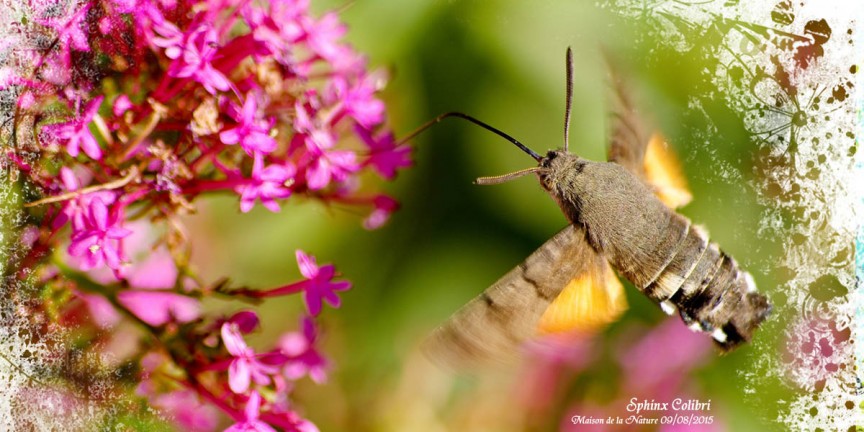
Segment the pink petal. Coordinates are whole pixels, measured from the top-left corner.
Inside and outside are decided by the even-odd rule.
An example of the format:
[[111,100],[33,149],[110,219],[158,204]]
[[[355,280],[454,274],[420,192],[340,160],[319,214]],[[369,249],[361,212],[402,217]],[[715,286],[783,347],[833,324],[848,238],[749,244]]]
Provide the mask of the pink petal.
[[118,293],[118,301],[144,322],[154,326],[163,325],[173,320],[183,323],[192,321],[200,316],[200,304],[196,299],[171,292],[128,290]]
[[236,143],[240,141],[240,136],[238,132],[239,127],[234,128],[222,131],[219,135],[221,141],[225,144],[231,145]]
[[232,316],[228,321],[236,325],[240,332],[246,334],[252,332],[258,326],[260,321],[258,316],[255,312],[249,311],[240,311]]
[[250,376],[249,365],[245,359],[234,359],[229,366],[229,387],[234,393],[241,394],[248,390],[250,383]]
[[295,254],[301,274],[305,277],[309,279],[315,278],[318,275],[319,271],[315,258],[298,249],[295,252]]
[[103,242],[102,247],[100,250],[102,253],[108,266],[113,269],[119,269],[121,264],[121,259],[118,252],[116,248]]
[[142,262],[129,269],[127,279],[132,287],[147,289],[168,289],[174,287],[178,276],[178,271],[170,252],[162,248],[160,248]]
[[75,191],[80,187],[78,179],[75,174],[72,170],[66,167],[61,167],[60,174],[61,180],[67,191]]
[[96,236],[88,232],[82,232],[81,235],[73,236],[73,239],[69,246],[68,251],[71,256],[81,257],[90,252],[89,248],[96,243]]
[[108,224],[108,212],[107,208],[100,198],[95,198],[91,203],[89,210],[89,214],[91,222],[101,231],[106,231]]
[[242,337],[232,324],[228,323],[224,323],[221,329],[221,333],[223,341],[229,353],[235,356],[240,356],[245,354],[248,349],[248,347]]
[[258,418],[260,406],[261,398],[257,391],[250,392],[251,393],[244,410],[244,413],[247,420],[253,420]]
[[85,153],[90,157],[95,160],[101,159],[102,153],[100,148],[97,142],[89,131],[84,131],[81,137],[81,145]]
[[314,293],[310,290],[305,290],[303,296],[304,294],[304,300],[307,306],[307,309],[310,315],[317,316],[321,312],[322,306],[322,302],[321,298],[318,293]]

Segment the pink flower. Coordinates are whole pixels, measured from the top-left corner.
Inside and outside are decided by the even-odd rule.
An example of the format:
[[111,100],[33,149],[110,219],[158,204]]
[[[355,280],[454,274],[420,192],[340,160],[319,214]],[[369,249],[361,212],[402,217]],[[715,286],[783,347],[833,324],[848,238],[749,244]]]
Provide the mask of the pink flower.
[[399,208],[399,203],[392,198],[385,195],[378,195],[372,200],[375,208],[371,214],[363,221],[363,227],[369,230],[374,230],[384,225],[389,219],[390,215]]
[[226,144],[231,145],[239,143],[240,145],[250,156],[257,152],[264,153],[270,153],[275,150],[277,144],[275,139],[268,134],[271,125],[265,121],[257,119],[257,105],[254,95],[248,94],[241,110],[235,118],[239,123],[233,128],[223,130],[219,135],[221,141]]
[[282,165],[270,165],[265,168],[261,169],[261,158],[256,158],[253,166],[252,177],[249,183],[242,184],[236,187],[235,191],[241,195],[241,211],[245,213],[252,209],[256,200],[260,200],[264,207],[273,212],[280,212],[279,204],[273,199],[284,199],[290,197],[292,191],[290,186],[297,171],[292,164]]
[[83,5],[79,10],[72,13],[71,16],[67,15],[60,18],[35,19],[35,21],[42,25],[49,27],[58,31],[56,35],[61,52],[68,56],[69,51],[74,48],[80,51],[90,51],[90,47],[88,43],[88,37],[82,29],[83,24],[90,6],[89,2]]
[[328,13],[316,22],[309,18],[303,22],[309,47],[317,54],[326,60],[331,61],[338,59],[343,52],[340,48],[338,41],[346,32],[346,28],[340,21],[337,14],[333,13]]
[[213,67],[212,62],[216,56],[218,43],[218,36],[215,29],[202,24],[193,29],[187,36],[184,42],[182,56],[175,61],[172,75],[180,78],[190,77],[203,85],[208,92],[215,95],[219,91],[227,91],[230,87],[230,82],[224,74]]
[[43,131],[45,131],[50,139],[55,139],[59,141],[64,141],[69,155],[73,157],[77,157],[80,148],[91,158],[97,160],[101,159],[102,153],[98,143],[89,130],[88,125],[96,114],[104,96],[98,96],[92,100],[86,105],[83,115],[75,119],[68,122],[48,125],[43,127]]
[[237,328],[242,334],[247,334],[255,330],[258,326],[260,322],[259,318],[256,313],[249,311],[241,311],[236,313],[226,321],[229,323],[237,326]]
[[110,302],[104,297],[100,295],[81,292],[77,291],[73,292],[75,296],[79,298],[85,305],[93,322],[100,328],[108,328],[113,327],[116,323],[120,321],[121,317]]
[[197,394],[191,390],[180,390],[151,397],[151,403],[161,411],[176,424],[182,427],[182,430],[189,432],[205,432],[214,430],[218,421],[219,412],[215,407],[202,403]]
[[328,363],[326,359],[314,346],[317,338],[317,331],[314,321],[308,317],[304,317],[301,321],[301,331],[288,333],[279,338],[278,346],[281,353],[288,358],[283,370],[286,377],[291,380],[296,380],[307,374],[317,383],[323,383],[326,379],[326,370]]
[[153,28],[159,36],[153,37],[152,42],[155,46],[164,48],[166,57],[173,60],[178,59],[183,53],[183,46],[184,36],[177,26],[168,21],[162,19],[154,22]]
[[304,287],[304,297],[309,313],[313,316],[317,316],[320,312],[322,308],[322,302],[325,301],[335,308],[340,307],[341,301],[336,292],[350,289],[351,283],[347,281],[341,281],[331,282],[335,274],[335,267],[329,264],[319,267],[314,257],[308,255],[301,250],[296,250],[296,257],[301,274],[307,278]]
[[115,98],[112,108],[112,111],[115,116],[118,117],[122,116],[126,111],[133,107],[132,103],[128,96],[124,94],[122,94]]
[[355,119],[359,125],[369,130],[383,121],[384,113],[384,103],[375,97],[379,85],[379,77],[373,74],[365,76],[360,79],[354,80],[353,84],[349,84],[347,79],[339,75],[334,76],[330,84],[328,95],[328,102],[338,102],[345,113]]
[[705,357],[711,350],[710,338],[690,330],[679,319],[667,319],[644,336],[637,343],[628,345],[619,357],[624,374],[624,381],[634,392],[643,391],[652,391],[658,394],[674,390],[686,376],[687,372],[705,361]]
[[276,367],[259,361],[253,349],[247,346],[240,333],[236,324],[226,322],[222,325],[221,332],[222,338],[226,348],[233,357],[228,368],[229,386],[234,393],[241,394],[248,390],[252,381],[260,385],[266,385],[271,382],[270,375],[278,371]]
[[160,326],[170,322],[186,323],[197,319],[200,315],[200,304],[197,299],[175,293],[158,290],[122,290],[117,295],[117,301],[143,321],[152,326]]
[[242,420],[225,429],[225,432],[276,432],[276,430],[263,421],[259,420],[261,399],[260,395],[254,390],[250,395],[245,407]]
[[127,236],[133,232],[119,226],[119,216],[116,211],[110,212],[101,199],[96,198],[91,201],[82,221],[82,226],[76,228],[73,223],[72,240],[68,249],[71,256],[83,257],[82,270],[89,270],[97,267],[105,263],[110,268],[117,271],[120,267],[121,261],[119,249],[119,240]]
[[390,180],[395,177],[397,169],[410,167],[412,164],[411,157],[411,148],[407,145],[396,145],[396,141],[392,132],[388,132],[380,134],[375,138],[369,130],[358,127],[355,130],[357,134],[370,150],[370,155],[365,164],[370,165],[384,178]]
[[314,190],[320,190],[327,186],[331,181],[342,182],[347,179],[349,175],[360,170],[360,166],[356,162],[356,153],[349,151],[343,151],[336,150],[323,152],[308,166],[306,176],[309,189]]
[[[107,206],[112,205],[116,198],[114,193],[110,191],[99,191],[80,195],[72,199],[65,201],[63,208],[58,216],[53,223],[53,228],[58,228],[70,220],[77,229],[83,228],[85,210],[89,207],[92,200],[98,198]],[[59,172],[62,185],[66,192],[73,192],[79,190],[82,184],[90,181],[90,173],[83,170],[77,173],[66,167],[61,167]]]

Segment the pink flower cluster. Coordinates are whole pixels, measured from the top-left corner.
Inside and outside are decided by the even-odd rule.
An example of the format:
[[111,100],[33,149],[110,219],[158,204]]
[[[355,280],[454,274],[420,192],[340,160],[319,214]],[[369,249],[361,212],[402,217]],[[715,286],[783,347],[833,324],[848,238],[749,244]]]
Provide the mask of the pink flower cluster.
[[[385,80],[381,73],[367,71],[365,58],[342,40],[346,30],[335,12],[313,17],[307,0],[50,0],[26,3],[28,20],[22,20],[9,37],[38,41],[33,49],[17,50],[9,63],[27,66],[0,70],[0,92],[17,96],[11,131],[17,145],[0,155],[1,166],[15,166],[26,182],[44,193],[25,204],[31,224],[24,241],[30,250],[18,266],[23,279],[33,267],[45,266],[41,283],[73,293],[64,313],[76,323],[110,329],[122,318],[139,324],[159,338],[170,336],[171,343],[153,344],[142,362],[143,378],[138,393],[192,430],[212,430],[214,406],[236,422],[229,430],[316,430],[289,402],[291,382],[305,376],[323,382],[327,363],[315,346],[318,331],[313,318],[320,314],[324,303],[339,307],[338,292],[350,289],[350,282],[337,280],[333,265],[318,265],[314,258],[298,250],[296,258],[304,280],[265,291],[202,283],[187,266],[189,251],[178,217],[193,210],[197,196],[219,191],[237,194],[240,212],[248,212],[258,204],[275,213],[291,196],[300,195],[329,202],[368,208],[367,230],[382,226],[399,203],[366,184],[368,171],[387,181],[411,164],[409,148],[397,142],[385,125],[385,105],[376,97]],[[201,298],[217,295],[250,300],[297,293],[303,296],[309,316],[301,320],[301,332],[287,334],[273,350],[257,354],[242,337],[257,327],[258,317],[249,311],[216,322],[201,315]]]

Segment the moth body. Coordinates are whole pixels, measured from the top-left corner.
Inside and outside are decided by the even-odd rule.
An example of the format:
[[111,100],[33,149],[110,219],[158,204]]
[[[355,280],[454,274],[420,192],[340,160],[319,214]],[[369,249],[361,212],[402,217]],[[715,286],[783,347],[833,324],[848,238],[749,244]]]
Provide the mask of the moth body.
[[709,333],[722,348],[728,350],[750,339],[754,330],[768,315],[771,307],[764,296],[755,292],[755,286],[750,275],[739,269],[734,260],[709,241],[704,231],[662,203],[642,181],[617,163],[589,161],[563,151],[550,151],[540,162],[539,178],[541,184],[557,202],[571,223],[583,227],[588,243],[641,291],[659,304],[667,313],[676,311],[691,328]]
[[616,319],[626,309],[623,288],[613,268],[670,315],[677,312],[690,329],[708,333],[721,348],[728,351],[747,341],[772,309],[765,296],[757,293],[752,277],[708,239],[706,232],[672,209],[689,201],[690,195],[672,158],[664,156],[662,136],[646,134],[640,117],[620,85],[616,87],[615,119],[610,135],[609,162],[592,162],[567,152],[572,101],[572,51],[568,48],[564,148],[541,156],[509,135],[462,113],[446,113],[426,124],[430,125],[448,116],[463,118],[503,137],[537,161],[538,166],[495,177],[478,178],[478,184],[497,184],[536,172],[543,188],[556,200],[570,224],[538,248],[528,258],[463,307],[433,333],[426,346],[431,356],[443,364],[457,368],[481,365],[487,360],[504,358],[533,335],[558,332],[593,332]]

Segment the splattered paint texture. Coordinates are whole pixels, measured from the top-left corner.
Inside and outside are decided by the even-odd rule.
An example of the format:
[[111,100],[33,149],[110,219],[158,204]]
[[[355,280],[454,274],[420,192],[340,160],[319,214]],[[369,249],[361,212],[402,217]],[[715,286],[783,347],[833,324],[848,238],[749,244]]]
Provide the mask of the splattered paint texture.
[[[860,149],[861,78],[860,22],[864,6],[856,2],[748,2],[726,1],[686,2],[671,1],[635,2],[617,1],[613,10],[634,20],[644,20],[675,50],[707,59],[708,66],[699,78],[707,83],[708,93],[691,95],[691,107],[713,121],[710,105],[718,101],[738,114],[749,134],[754,172],[743,174],[764,208],[756,240],[781,239],[783,258],[768,266],[784,283],[773,290],[774,316],[768,326],[779,326],[784,338],[777,345],[763,340],[752,354],[754,369],[740,371],[756,411],[770,402],[780,407],[778,417],[770,419],[792,430],[812,430],[818,427],[839,431],[864,425],[860,371],[860,344],[854,343],[861,334],[861,300],[857,282],[861,277],[860,221],[862,216],[862,178]],[[798,395],[790,400],[765,401],[761,389],[774,379],[796,390]],[[740,177],[742,171],[720,165],[723,176]],[[856,236],[859,240],[856,266]]]

